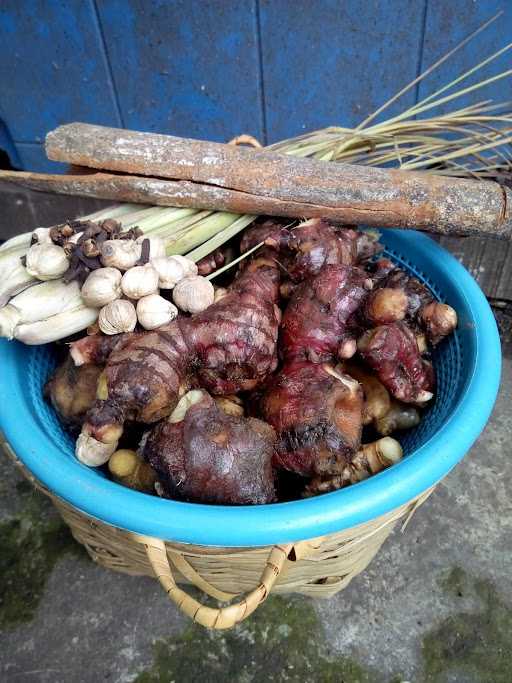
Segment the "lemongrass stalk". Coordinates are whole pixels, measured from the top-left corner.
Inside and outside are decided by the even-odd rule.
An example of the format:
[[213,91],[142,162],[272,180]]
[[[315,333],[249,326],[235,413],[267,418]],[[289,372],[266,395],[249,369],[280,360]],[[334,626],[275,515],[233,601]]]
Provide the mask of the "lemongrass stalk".
[[76,281],[66,284],[61,280],[53,280],[40,283],[21,293],[11,299],[8,306],[15,308],[19,314],[19,322],[28,323],[39,321],[64,311],[80,307],[83,303],[80,293],[80,287]]
[[122,219],[120,221],[124,229],[135,227],[138,227],[140,223],[145,222],[151,223],[154,219],[160,215],[163,209],[167,209],[169,212],[169,217],[174,211],[178,210],[169,207],[153,206],[145,208],[142,210],[132,212]]
[[169,242],[172,239],[180,237],[193,226],[216,213],[210,210],[203,210],[195,209],[193,215],[171,224],[168,226],[163,226],[155,231],[154,235],[162,238],[165,242]]
[[118,219],[132,212],[143,210],[147,206],[138,204],[124,203],[116,204],[86,215],[81,219],[86,220],[97,221],[109,218],[113,218]]
[[[77,282],[66,284],[61,280],[54,280],[38,284],[12,298],[9,303],[0,310],[0,336],[10,338],[18,338],[18,330],[20,326],[40,322],[69,311],[74,311],[87,308],[84,303],[80,294],[80,288]],[[87,320],[92,316],[87,315]]]
[[[446,61],[463,47],[476,37],[503,14],[503,10],[499,10],[495,15],[485,22],[473,32],[455,46],[433,64],[424,71],[416,78],[399,91],[359,124],[355,130],[360,130],[365,127],[381,113],[403,95],[433,72]],[[405,110],[408,112],[411,110]]]
[[0,307],[6,304],[11,297],[34,282],[35,278],[28,273],[21,261],[21,257],[26,253],[27,248],[17,246],[0,253]]
[[435,91],[416,104],[420,105],[425,104],[441,94],[445,92],[464,80],[485,66],[493,61],[512,48],[512,41],[499,50],[495,52],[485,59],[459,76],[454,80]]
[[240,217],[239,215],[226,212],[216,212],[193,226],[180,237],[169,241],[166,246],[166,251],[168,255],[177,254],[184,254],[214,237],[224,233],[224,231],[230,228]]
[[207,241],[201,244],[194,249],[190,251],[179,253],[186,253],[186,257],[196,262],[203,258],[219,247],[238,233],[255,220],[256,216],[250,215],[243,215],[236,217],[236,220],[223,230],[219,232]]
[[261,242],[256,245],[222,267],[214,271],[214,272],[207,276],[207,279],[211,280],[223,273],[237,264],[246,258],[265,244]]
[[190,215],[198,210],[194,209],[181,209],[169,207],[153,207],[157,210],[153,214],[136,222],[136,226],[145,234],[153,233],[154,231],[167,225],[171,225],[175,222]]
[[9,251],[13,249],[18,249],[22,248],[27,249],[30,245],[31,237],[32,233],[22,233],[24,234],[17,235],[4,242],[0,247],[0,256],[4,252]]
[[[462,149],[442,156],[442,161],[463,157],[476,151],[480,152],[489,149],[495,148],[500,145],[508,144],[512,142],[512,136],[508,136],[498,143],[494,141],[486,144],[472,146],[467,149]],[[409,166],[409,169],[414,168],[421,168],[429,163],[424,161],[415,163]]]
[[14,271],[12,271],[8,279],[7,278],[0,280],[0,308],[7,304],[11,298],[21,292],[35,284],[38,281],[30,275],[20,262],[18,268]]
[[40,321],[26,324],[21,324],[15,329],[14,338],[28,345],[36,345],[49,343],[62,339],[85,329],[91,325],[96,321],[98,314],[97,309],[89,308],[82,305],[81,307],[60,313]]
[[[425,105],[413,107],[410,115],[414,116],[418,114],[440,106],[441,105],[458,98],[492,83],[512,75],[512,69],[509,69],[501,73],[483,80],[473,85],[446,96],[440,99]],[[402,115],[400,118],[404,118]]]

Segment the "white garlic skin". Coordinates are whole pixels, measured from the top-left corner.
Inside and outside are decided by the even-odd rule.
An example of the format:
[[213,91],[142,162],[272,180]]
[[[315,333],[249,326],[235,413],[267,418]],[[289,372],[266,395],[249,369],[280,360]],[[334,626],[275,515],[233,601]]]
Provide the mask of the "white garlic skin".
[[173,290],[173,300],[177,307],[184,311],[192,313],[198,313],[209,307],[214,301],[215,292],[212,283],[202,276],[188,276],[177,283]]
[[118,299],[104,306],[99,313],[98,322],[100,329],[104,334],[113,335],[121,333],[132,332],[137,324],[137,316],[135,307],[130,301]]
[[128,298],[136,300],[151,294],[157,293],[159,276],[157,272],[150,263],[143,266],[136,266],[125,272],[122,278],[121,285],[122,291]]
[[167,257],[157,257],[151,260],[151,264],[157,272],[159,276],[159,289],[173,289],[176,284],[187,275],[186,271],[182,263],[173,256]]
[[143,241],[148,239],[150,243],[150,248],[149,257],[150,261],[154,258],[162,257],[166,255],[166,250],[164,241],[158,237],[147,237],[143,235],[136,240],[136,244],[141,247]]
[[84,283],[81,290],[81,296],[87,306],[100,308],[117,299],[121,296],[121,285],[122,275],[120,271],[111,267],[97,269],[91,272]]
[[198,275],[198,268],[195,262],[182,255],[173,255],[172,258],[178,263],[182,266],[184,273],[184,277],[193,276]]
[[162,326],[170,322],[176,318],[178,314],[178,310],[175,305],[157,294],[153,294],[142,298],[137,302],[136,311],[138,320],[142,327],[148,330],[152,330]]
[[124,240],[117,239],[105,241],[101,246],[101,261],[104,266],[116,268],[122,271],[125,271],[133,267],[141,257],[141,246],[132,240]]
[[40,227],[35,229],[32,234],[32,240],[37,244],[51,244],[53,243],[50,236],[50,228],[44,228]]
[[52,243],[44,243],[42,244],[36,244],[30,247],[26,256],[26,269],[28,273],[39,280],[46,281],[59,278],[65,273],[69,266],[69,262],[67,257],[63,248]]

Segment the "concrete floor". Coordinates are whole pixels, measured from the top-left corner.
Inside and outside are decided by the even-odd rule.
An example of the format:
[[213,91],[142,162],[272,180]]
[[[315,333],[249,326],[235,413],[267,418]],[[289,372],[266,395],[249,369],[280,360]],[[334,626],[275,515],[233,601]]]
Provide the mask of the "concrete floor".
[[190,624],[170,605],[154,580],[116,574],[94,565],[68,535],[49,503],[25,485],[6,458],[0,458],[0,681],[7,683],[66,682],[191,681],[321,681],[383,683],[436,681],[454,683],[509,683],[512,679],[512,527],[510,445],[512,438],[512,359],[505,359],[501,392],[490,423],[470,454],[442,483],[409,524],[406,532],[393,534],[369,569],[344,591],[328,601],[313,601],[304,597],[270,598],[262,610],[234,631],[213,634]]

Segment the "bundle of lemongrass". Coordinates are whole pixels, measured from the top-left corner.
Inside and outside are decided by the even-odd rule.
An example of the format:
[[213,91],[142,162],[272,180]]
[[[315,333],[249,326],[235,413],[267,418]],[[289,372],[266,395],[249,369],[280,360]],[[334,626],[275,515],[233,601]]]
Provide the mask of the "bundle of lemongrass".
[[[421,170],[438,174],[482,178],[502,177],[512,172],[512,158],[507,148],[512,141],[512,113],[506,111],[509,103],[496,104],[486,100],[430,118],[416,117],[512,75],[512,69],[502,72],[464,88],[453,89],[510,49],[511,43],[500,49],[402,113],[387,120],[369,125],[390,105],[430,74],[456,52],[477,36],[503,13],[498,13],[395,95],[354,129],[331,127],[272,145],[269,149],[288,154],[328,161],[381,166],[398,165],[401,169]],[[0,307],[0,336],[12,336],[28,344],[44,343],[62,338],[84,329],[96,320],[99,310],[84,306],[77,283],[65,284],[59,279],[41,283],[29,274],[20,259],[27,253],[32,237],[30,232],[10,240],[0,247]],[[115,206],[85,217],[92,220],[115,218],[121,222],[123,229],[137,226],[147,237],[160,237],[165,243],[167,254],[181,254],[196,262],[224,244],[252,222],[256,216],[182,208],[150,207],[126,204]],[[214,277],[247,256],[248,252],[209,276]],[[12,316],[14,311],[17,323],[13,331]]]

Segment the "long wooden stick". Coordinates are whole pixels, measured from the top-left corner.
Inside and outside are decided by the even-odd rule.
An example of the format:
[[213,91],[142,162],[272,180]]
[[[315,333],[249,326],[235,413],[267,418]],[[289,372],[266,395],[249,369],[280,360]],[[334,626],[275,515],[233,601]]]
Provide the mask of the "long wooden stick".
[[74,176],[45,176],[41,174],[24,174],[0,173],[0,179],[16,181],[33,188],[119,200],[231,211],[241,213],[304,217],[326,216],[346,223],[424,229],[445,234],[482,233],[512,237],[512,192],[492,182],[452,178],[414,172],[324,162],[221,144],[77,123],[60,127],[47,136],[46,147],[49,158],[78,165],[136,175],[116,175],[108,173]]

